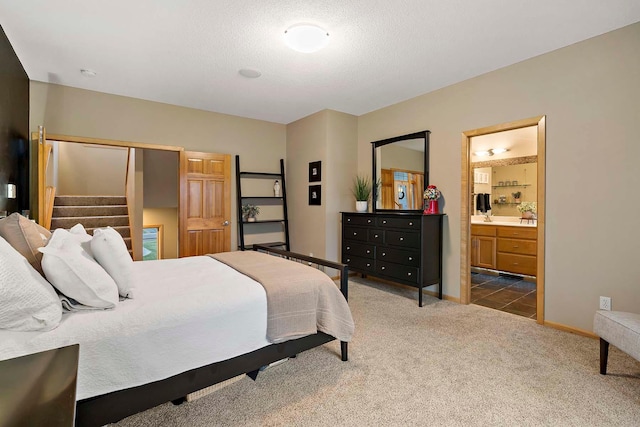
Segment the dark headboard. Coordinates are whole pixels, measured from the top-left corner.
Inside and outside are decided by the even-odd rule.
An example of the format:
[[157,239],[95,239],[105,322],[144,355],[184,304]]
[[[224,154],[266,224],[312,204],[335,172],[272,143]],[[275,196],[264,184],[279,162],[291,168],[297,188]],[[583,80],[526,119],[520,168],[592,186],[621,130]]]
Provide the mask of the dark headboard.
[[[29,191],[29,78],[1,26],[0,29],[0,211],[8,211],[7,213],[29,209],[30,198]],[[17,199],[7,199],[7,183],[15,184],[17,188]]]

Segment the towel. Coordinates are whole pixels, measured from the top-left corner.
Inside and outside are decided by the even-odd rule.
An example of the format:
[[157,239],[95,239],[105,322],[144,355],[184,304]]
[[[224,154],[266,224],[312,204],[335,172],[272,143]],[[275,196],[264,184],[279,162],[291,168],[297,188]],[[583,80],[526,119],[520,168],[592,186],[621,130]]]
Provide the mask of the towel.
[[481,212],[486,212],[485,202],[484,193],[478,193],[476,196],[476,209]]
[[484,202],[485,212],[490,210],[492,209],[490,203],[490,197],[491,195],[487,193],[484,193]]
[[99,308],[87,306],[80,303],[74,299],[66,296],[62,294],[58,294],[64,312],[74,312],[102,310],[107,310],[104,308]]

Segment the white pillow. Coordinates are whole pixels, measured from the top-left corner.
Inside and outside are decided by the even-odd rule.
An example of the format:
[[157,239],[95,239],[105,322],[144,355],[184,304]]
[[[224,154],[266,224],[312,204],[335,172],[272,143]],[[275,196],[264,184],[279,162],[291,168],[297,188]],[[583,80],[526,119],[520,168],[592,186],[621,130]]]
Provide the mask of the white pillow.
[[7,241],[0,237],[0,329],[6,329],[16,331],[46,331],[57,327],[61,319],[62,313],[61,304],[55,291],[29,263],[26,259],[15,250]]
[[63,229],[56,229],[52,235],[47,245],[39,249],[43,254],[42,265],[46,277],[56,289],[65,295],[87,306],[99,308],[113,308],[118,301],[118,290],[116,284],[106,271],[82,248],[79,241],[69,232]]
[[92,252],[91,245],[92,236],[88,234],[82,224],[78,223],[68,230],[71,234],[80,244],[83,250],[86,251],[91,258],[95,258]]
[[133,298],[132,268],[133,262],[122,236],[115,230],[111,227],[95,229],[91,244],[91,248],[96,260],[107,272],[114,280],[118,287],[119,294],[124,297]]

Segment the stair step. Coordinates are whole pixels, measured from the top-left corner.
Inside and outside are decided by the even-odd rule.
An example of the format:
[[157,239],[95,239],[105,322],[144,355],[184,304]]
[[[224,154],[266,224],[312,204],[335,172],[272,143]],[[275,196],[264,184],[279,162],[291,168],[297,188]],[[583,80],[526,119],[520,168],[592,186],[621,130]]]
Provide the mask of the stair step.
[[117,205],[126,205],[126,197],[122,196],[56,196],[54,202],[54,206],[94,206]]
[[119,215],[117,216],[104,216],[82,217],[62,217],[52,218],[51,227],[52,230],[59,228],[63,228],[68,229],[79,223],[83,225],[85,229],[90,228],[96,228],[110,226],[114,227],[119,226],[129,226],[129,219],[127,215]]
[[[112,226],[112,228],[118,232],[125,240],[126,243],[128,238],[129,239],[129,243],[127,243],[127,245],[130,249],[130,228],[129,226]],[[93,235],[93,231],[99,227],[91,228],[86,228],[85,226],[85,230],[86,230],[88,234]]]
[[109,216],[128,215],[128,210],[127,205],[110,205],[88,206],[63,206],[54,206],[52,218],[63,217],[79,217],[102,216]]

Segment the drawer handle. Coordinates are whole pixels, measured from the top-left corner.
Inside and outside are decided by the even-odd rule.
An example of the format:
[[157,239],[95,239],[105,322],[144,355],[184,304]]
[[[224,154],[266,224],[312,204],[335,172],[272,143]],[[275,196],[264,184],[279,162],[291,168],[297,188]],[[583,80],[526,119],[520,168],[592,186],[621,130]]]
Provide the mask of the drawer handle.
[[412,257],[408,257],[408,260],[411,261],[414,259]]
[[517,245],[513,245],[513,248],[519,248],[519,246]]
[[378,234],[375,234],[374,237],[377,238],[378,238]]
[[385,254],[383,251],[382,256],[386,256],[386,252]]
[[382,265],[381,270],[385,270],[385,268],[387,267],[383,266]]
[[383,220],[382,223],[385,224],[388,222],[385,220]]
[[513,263],[511,264],[513,265],[519,265],[519,263],[515,262]]
[[409,276],[410,276],[413,274],[410,272],[406,274]]
[[405,239],[402,237],[400,237],[399,240],[402,241]]
[[519,234],[520,233],[514,232],[513,233],[514,236]]
[[413,224],[413,222],[409,222],[409,226],[412,226]]
[[348,259],[347,258],[347,262],[350,262],[352,260]]
[[367,250],[366,253],[369,254],[370,254],[370,250]]
[[369,219],[368,218],[367,223],[371,223],[371,219]]
[[351,220],[351,218],[349,218],[348,217],[347,222],[350,222]]
[[353,232],[353,235],[356,236],[357,234],[357,232]]
[[348,250],[350,250],[350,247],[348,246],[345,248]]
[[367,263],[366,266],[369,267],[370,267],[370,263]]

